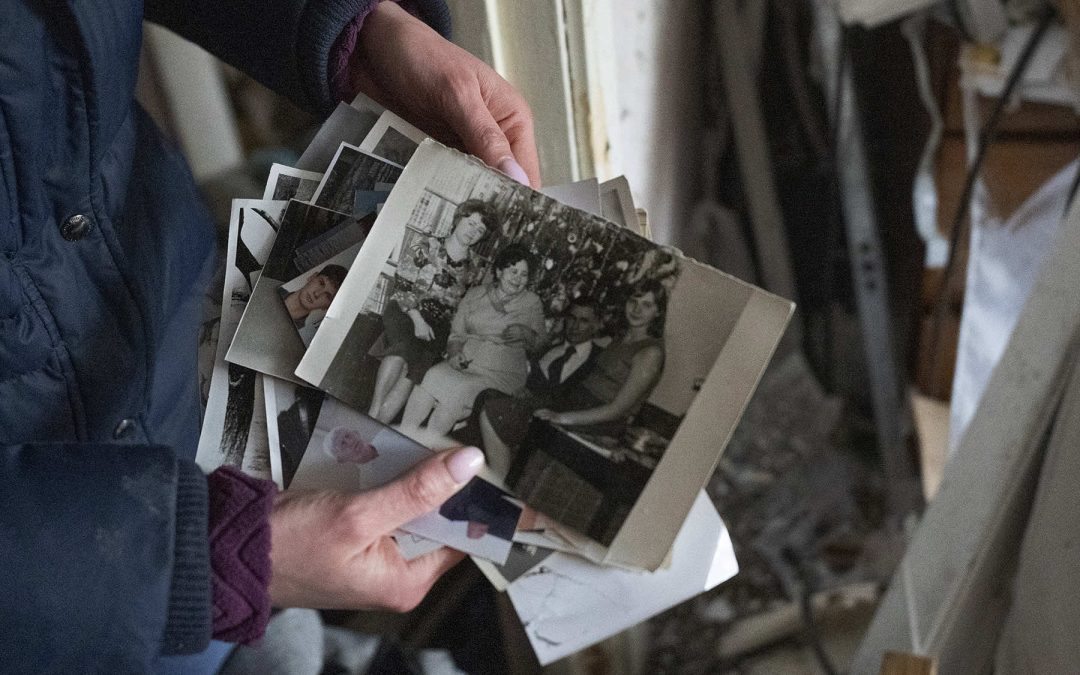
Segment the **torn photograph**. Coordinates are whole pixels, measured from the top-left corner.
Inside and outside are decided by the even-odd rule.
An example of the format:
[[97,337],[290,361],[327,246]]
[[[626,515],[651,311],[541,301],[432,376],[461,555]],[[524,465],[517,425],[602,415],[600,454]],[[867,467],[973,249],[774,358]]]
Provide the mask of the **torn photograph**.
[[406,165],[419,145],[427,136],[421,131],[392,112],[385,111],[359,146],[363,150],[400,166]]
[[[387,484],[433,454],[431,450],[393,429],[328,397],[322,405],[306,450],[290,486],[299,489],[326,489],[351,492],[368,490]],[[522,509],[505,491],[476,477],[436,511],[411,521],[401,528],[406,531],[474,555],[500,563],[507,558]]]
[[[481,447],[491,468],[523,502],[611,550],[612,561],[655,569],[663,560],[698,490],[703,486],[791,315],[791,304],[643,238],[630,229],[557,202],[457,152],[425,140],[397,184],[298,369],[298,377],[414,437],[421,431]],[[638,514],[622,546],[613,547],[636,509]]]
[[736,574],[738,569],[730,535],[705,492],[697,495],[689,514],[675,539],[668,568],[652,573],[645,573],[602,567],[563,553],[553,553],[514,578],[507,586],[509,597],[541,664],[546,665],[603,640],[718,585]]
[[291,199],[306,202],[311,200],[323,177],[322,173],[307,171],[275,163],[271,168],[264,191],[263,200],[274,200],[287,201]]
[[217,344],[209,393],[195,461],[207,472],[223,464],[239,467],[250,467],[253,475],[270,477],[270,468],[261,387],[257,373],[247,368],[226,362],[225,356],[261,271],[275,240],[285,202],[261,200],[233,200],[230,215],[230,225],[226,253],[223,294]]
[[402,167],[387,162],[355,147],[342,143],[338,149],[328,170],[313,196],[312,203],[324,208],[361,217],[375,212],[377,205],[383,203],[391,188],[401,174]]
[[296,169],[321,173],[326,171],[342,143],[358,146],[368,135],[378,121],[381,113],[366,109],[357,109],[355,100],[353,106],[340,102],[328,119],[324,122],[299,159],[296,163]]
[[[230,363],[283,379],[297,381],[293,373],[306,348],[302,335],[308,322],[316,322],[332,301],[342,283],[347,269],[374,221],[374,213],[360,219],[292,199],[282,216],[279,233],[249,300],[226,357]],[[285,283],[303,280],[299,287],[282,295],[279,290]]]

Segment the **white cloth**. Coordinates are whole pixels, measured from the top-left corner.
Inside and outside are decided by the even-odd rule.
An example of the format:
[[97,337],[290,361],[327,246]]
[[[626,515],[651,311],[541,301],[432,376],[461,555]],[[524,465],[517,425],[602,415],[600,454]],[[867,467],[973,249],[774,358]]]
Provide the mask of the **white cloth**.
[[1064,217],[1070,188],[1077,168],[1077,162],[1073,162],[1048,181],[1005,221],[992,215],[986,203],[986,191],[981,184],[977,187],[971,210],[972,233],[964,303],[951,401],[949,454],[955,451],[978,405],[991,374],[1002,355]]

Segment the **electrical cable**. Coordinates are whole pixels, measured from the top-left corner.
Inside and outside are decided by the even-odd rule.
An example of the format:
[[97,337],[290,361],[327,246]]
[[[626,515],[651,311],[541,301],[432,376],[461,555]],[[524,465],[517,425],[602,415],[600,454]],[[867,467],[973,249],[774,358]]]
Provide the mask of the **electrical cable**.
[[1013,96],[1027,67],[1056,13],[1053,7],[1048,4],[1039,18],[1035,29],[1024,46],[985,125],[980,133],[975,156],[967,173],[960,201],[951,224],[948,259],[933,303],[934,312],[930,354],[931,364],[930,373],[936,373],[939,365],[939,350],[945,315],[948,307],[949,289],[957,269],[957,259],[961,241],[970,228],[964,226],[977,180],[989,145],[993,143],[999,123],[1006,107]]
[[[849,44],[848,32],[841,24],[836,45],[836,69],[832,100],[825,103],[833,108],[828,111],[832,126],[829,138],[829,150],[828,163],[833,182],[833,188],[830,195],[830,206],[825,231],[826,242],[829,247],[824,264],[822,275],[827,297],[831,299],[836,296],[836,281],[839,252],[831,247],[836,247],[841,239],[841,229],[843,225],[843,207],[839,184],[839,171],[838,162],[840,142],[840,117],[844,99],[844,81],[849,65],[846,57]],[[822,337],[824,358],[823,371],[825,375],[823,384],[830,393],[835,391],[833,325],[831,315],[827,312]]]
[[935,164],[941,144],[944,127],[944,120],[931,81],[929,60],[925,49],[928,13],[923,11],[907,17],[900,25],[901,32],[909,44],[916,81],[918,95],[929,118],[930,125],[919,161],[912,188],[912,207],[917,232],[925,245],[924,266],[933,269],[944,267],[949,245],[939,231],[937,221],[938,195],[934,180]]
[[798,32],[799,5],[788,2],[780,2],[774,6],[778,21],[782,62],[795,113],[808,142],[813,148],[819,159],[829,155],[830,147],[828,135],[823,124],[819,120],[813,104],[802,66],[802,57]]
[[945,5],[945,10],[952,21],[954,25],[961,34],[964,40],[968,42],[975,42],[964,21],[962,14],[958,6],[957,0],[951,0]]
[[1065,213],[1063,213],[1063,217],[1067,216],[1069,210],[1073,203],[1079,188],[1080,188],[1080,167],[1078,167],[1071,183],[1067,198],[1066,200]]

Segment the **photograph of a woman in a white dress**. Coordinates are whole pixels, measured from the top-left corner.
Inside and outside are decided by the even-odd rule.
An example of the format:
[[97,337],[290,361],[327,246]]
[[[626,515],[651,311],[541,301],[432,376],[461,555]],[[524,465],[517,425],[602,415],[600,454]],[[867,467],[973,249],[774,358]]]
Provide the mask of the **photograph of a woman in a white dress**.
[[446,347],[447,358],[430,369],[408,399],[402,421],[403,430],[419,428],[425,421],[428,432],[446,435],[457,422],[467,417],[478,394],[488,388],[511,393],[523,388],[528,371],[528,354],[543,344],[545,333],[544,311],[540,297],[529,288],[532,259],[527,249],[521,244],[508,244],[497,253],[492,264],[492,282],[470,288],[457,307]]

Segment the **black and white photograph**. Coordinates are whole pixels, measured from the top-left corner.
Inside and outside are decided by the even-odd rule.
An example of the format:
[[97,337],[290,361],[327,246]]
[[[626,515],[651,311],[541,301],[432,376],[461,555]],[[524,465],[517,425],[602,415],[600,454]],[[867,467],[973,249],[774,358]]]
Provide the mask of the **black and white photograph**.
[[296,167],[303,170],[323,173],[329,167],[342,142],[357,146],[367,137],[377,122],[381,113],[359,106],[355,100],[351,106],[340,102],[331,115],[322,125],[297,162]]
[[309,345],[320,323],[345,277],[361,245],[358,243],[278,287],[278,294],[285,306],[304,345]]
[[263,199],[287,201],[293,199],[306,202],[310,201],[322,180],[324,174],[317,172],[307,171],[275,163],[271,168],[264,191]]
[[406,165],[421,142],[426,138],[426,134],[393,113],[385,111],[359,146],[363,150],[381,158],[401,166]]
[[326,395],[319,390],[269,376],[261,376],[265,400],[267,432],[271,473],[271,478],[282,491],[289,487],[307,449]]
[[402,171],[401,167],[383,160],[353,146],[342,143],[321,183],[315,192],[312,201],[315,205],[338,212],[351,214],[358,217],[366,215],[374,210],[370,206],[370,192],[386,192],[398,179]]
[[380,139],[372,148],[372,153],[386,160],[404,166],[408,161],[419,145],[393,127],[388,127]]
[[[555,201],[433,141],[425,141],[394,189],[360,255],[297,373],[334,396],[411,435],[447,436],[483,448],[490,467],[522,501],[607,547],[612,544],[664,458],[706,380],[713,379],[713,393],[741,410],[760,371],[717,373],[713,369],[755,293],[750,286],[650,242],[629,229]],[[762,293],[769,320],[759,323],[754,339],[769,348],[750,362],[763,368],[790,312],[790,304]],[[692,432],[723,438],[731,431],[702,410]],[[719,452],[707,443],[685,448],[694,465],[714,464]],[[675,460],[664,480],[683,481],[684,460]]]
[[221,465],[251,467],[256,475],[269,477],[271,472],[259,373],[247,368],[226,362],[226,351],[236,331],[259,275],[273,245],[286,202],[261,200],[233,200],[230,216],[230,228],[226,252],[223,293],[215,358],[196,460],[203,469],[209,471]]
[[[307,347],[300,333],[309,320],[313,321],[327,309],[344,281],[342,271],[365,238],[374,219],[374,214],[360,218],[292,200],[284,211],[278,235],[249,300],[226,357],[230,363],[283,379],[297,381],[293,373]],[[304,283],[292,292],[280,293],[282,285],[304,277]],[[344,253],[344,259],[334,257]]]

